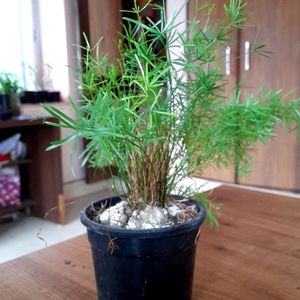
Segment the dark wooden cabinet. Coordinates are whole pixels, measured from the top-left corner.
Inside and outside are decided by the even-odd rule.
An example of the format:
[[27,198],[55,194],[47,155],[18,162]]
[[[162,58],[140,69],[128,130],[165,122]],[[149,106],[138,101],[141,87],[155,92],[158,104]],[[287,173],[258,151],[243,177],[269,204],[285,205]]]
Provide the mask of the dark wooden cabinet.
[[[300,73],[297,67],[300,62],[300,49],[299,45],[300,35],[300,0],[252,0],[247,3],[250,18],[249,22],[250,26],[236,33],[237,42],[236,47],[231,53],[231,67],[233,71],[230,75],[229,81],[230,85],[240,83],[242,87],[242,102],[246,93],[251,93],[263,86],[269,89],[282,89],[282,95],[292,90],[286,101],[299,96]],[[230,170],[206,170],[202,176],[206,178],[255,186],[296,191],[300,191],[300,144],[295,132],[288,133],[286,129],[279,128],[277,137],[272,140],[267,144],[257,143],[251,154],[252,159],[251,172],[245,177],[241,177],[234,171],[234,167]],[[247,42],[250,48],[256,43],[265,45],[267,50],[273,52],[270,59],[257,55],[250,54],[249,61],[249,69],[245,68],[245,46]],[[214,0],[216,8],[215,18],[219,21],[221,17],[220,13],[226,0]],[[192,8],[196,2],[203,5],[206,1],[198,0],[189,2],[189,17],[192,18],[195,14]]]
[[18,161],[10,164],[16,165],[19,167],[21,179],[21,195],[22,207],[27,200],[32,206],[32,214],[37,217],[44,218],[47,212],[52,211],[47,215],[47,220],[63,223],[60,207],[62,203],[60,203],[63,198],[62,172],[61,161],[61,153],[60,148],[46,152],[45,149],[49,146],[51,141],[60,139],[60,132],[59,128],[44,125],[44,119],[31,120],[33,121],[26,120],[20,121],[14,120],[0,121],[0,141],[14,134],[21,133],[21,140],[27,145],[27,159],[22,161]]

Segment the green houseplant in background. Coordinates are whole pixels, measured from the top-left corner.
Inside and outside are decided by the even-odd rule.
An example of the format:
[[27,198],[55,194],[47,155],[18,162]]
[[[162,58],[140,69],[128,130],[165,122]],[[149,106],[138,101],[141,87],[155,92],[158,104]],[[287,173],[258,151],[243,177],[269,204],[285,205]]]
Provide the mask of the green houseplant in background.
[[60,92],[54,90],[52,76],[53,68],[48,63],[44,63],[37,66],[27,65],[31,76],[32,85],[34,86],[34,90],[28,90],[24,91],[23,96],[21,99],[22,103],[27,104],[36,104],[48,102],[60,102]]
[[[123,17],[124,27],[118,64],[110,64],[108,58],[99,54],[99,45],[82,47],[85,53],[82,58],[81,85],[82,99],[77,103],[70,99],[76,118],[71,118],[52,106],[44,105],[45,110],[58,120],[60,124],[47,122],[49,125],[71,129],[72,133],[60,141],[54,141],[49,150],[71,141],[76,144],[78,139],[83,137],[90,142],[82,154],[85,162],[96,168],[109,165],[118,167],[118,179],[114,177],[114,184],[120,181],[125,200],[130,210],[139,212],[148,207],[166,208],[178,198],[170,196],[174,191],[184,199],[193,196],[206,205],[211,222],[215,222],[208,200],[190,187],[184,187],[179,183],[195,169],[203,169],[210,164],[226,165],[237,161],[241,170],[246,170],[249,160],[247,153],[257,140],[265,142],[274,136],[277,126],[285,126],[290,129],[300,123],[299,110],[300,104],[298,100],[286,102],[280,95],[279,91],[261,91],[255,95],[249,95],[243,103],[239,102],[240,92],[235,88],[230,99],[224,99],[224,86],[226,82],[218,63],[222,61],[220,49],[230,42],[229,36],[232,31],[247,26],[246,4],[239,0],[231,0],[224,7],[226,20],[212,25],[209,16],[202,27],[196,22],[189,23],[183,32],[177,32],[176,12],[167,20],[164,8],[157,5],[153,6],[161,15],[160,21],[144,20],[141,16],[145,8],[135,4],[128,17]],[[92,246],[99,298],[104,299],[190,299],[195,246],[199,226],[203,221],[205,213],[202,206],[197,206],[198,213],[186,222],[162,228],[140,229],[128,229],[123,223],[121,228],[97,223],[97,216],[109,206],[113,206],[121,200],[119,196],[92,204],[82,212],[82,220],[88,229],[88,235]],[[170,60],[179,42],[184,47],[184,53]],[[261,45],[254,45],[251,51],[266,55]],[[186,204],[186,211],[196,203],[191,201]]]
[[19,85],[19,81],[16,75],[12,73],[11,73],[4,72],[0,73],[0,91],[2,95],[8,95],[9,101],[9,106],[10,112],[14,115],[18,115],[20,111],[20,94],[22,90],[21,86]]

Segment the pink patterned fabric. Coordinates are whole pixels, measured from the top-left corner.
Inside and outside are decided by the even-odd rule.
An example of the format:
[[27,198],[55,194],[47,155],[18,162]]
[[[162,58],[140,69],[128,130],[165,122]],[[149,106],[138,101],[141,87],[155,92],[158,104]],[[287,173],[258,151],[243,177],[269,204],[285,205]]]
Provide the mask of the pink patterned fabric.
[[18,205],[21,203],[20,198],[20,180],[19,175],[1,175],[0,178],[0,208],[2,208],[13,205]]

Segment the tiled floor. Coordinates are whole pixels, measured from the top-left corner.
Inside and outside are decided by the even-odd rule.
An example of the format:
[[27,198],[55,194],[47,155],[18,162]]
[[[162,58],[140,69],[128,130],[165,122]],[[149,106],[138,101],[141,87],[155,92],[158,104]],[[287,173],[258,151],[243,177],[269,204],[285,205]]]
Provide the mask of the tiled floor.
[[[0,226],[0,263],[32,252],[40,249],[46,246],[44,242],[37,237],[39,231],[42,224],[42,220],[35,217],[30,217],[23,216],[19,220],[5,224]],[[43,225],[40,236],[46,241],[48,246],[84,233],[85,229],[80,223],[79,219],[77,219],[66,225],[60,225],[46,221]]]
[[95,194],[91,194],[85,197],[81,197],[80,199],[74,199],[70,205],[66,209],[66,225],[61,225],[38,218],[30,216],[21,216],[16,220],[0,224],[0,263],[22,256],[43,248],[46,247],[45,242],[49,246],[85,233],[86,229],[81,223],[79,217],[80,209],[94,200],[110,194],[110,191],[102,191]]
[[[93,194],[76,200],[74,204],[68,206],[66,217],[66,225],[61,225],[39,219],[35,217],[30,217],[24,216],[13,222],[11,222],[0,225],[0,263],[28,254],[32,252],[46,247],[45,243],[42,239],[44,239],[48,246],[77,236],[83,234],[86,230],[79,220],[79,216],[80,208],[94,200],[110,194],[110,191],[103,191],[99,194]],[[207,190],[220,185],[217,183],[209,182],[197,179],[196,184],[198,186],[203,190]],[[40,232],[41,239],[37,238]]]

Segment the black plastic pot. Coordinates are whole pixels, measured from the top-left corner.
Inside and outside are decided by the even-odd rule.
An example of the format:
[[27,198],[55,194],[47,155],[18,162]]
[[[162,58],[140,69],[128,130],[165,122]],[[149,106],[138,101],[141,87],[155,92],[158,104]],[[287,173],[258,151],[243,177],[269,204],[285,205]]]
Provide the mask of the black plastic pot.
[[20,114],[20,96],[15,92],[11,93],[10,92],[9,99],[9,104],[11,113],[16,116]]
[[47,102],[48,98],[48,91],[24,91],[22,96],[21,97],[21,103],[24,104],[37,104]]
[[35,101],[34,92],[32,91],[24,91],[21,96],[20,98],[21,102],[21,104],[35,103],[33,102]]
[[35,94],[35,100],[36,102],[34,103],[43,103],[47,102],[48,96],[48,91],[36,91]]
[[48,92],[48,95],[47,102],[53,103],[54,102],[60,102],[60,92],[56,91],[52,91],[54,92]]
[[10,109],[9,105],[10,99],[8,94],[4,94],[0,93],[0,120],[5,120],[10,118],[11,116]]
[[[102,300],[137,300],[141,299],[150,300],[168,299],[177,300],[191,300],[196,243],[198,238],[199,228],[205,218],[205,210],[202,205],[190,199],[189,204],[196,204],[199,211],[197,217],[186,223],[158,229],[133,230],[109,227],[92,221],[89,217],[91,209],[91,205],[85,208],[81,213],[81,221],[87,227],[88,237],[91,245],[98,293],[98,298]],[[121,200],[117,197],[103,199],[92,204],[95,207],[100,207],[105,202],[113,205]]]

